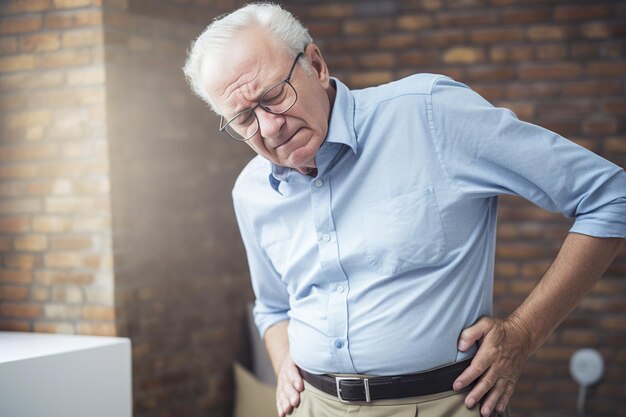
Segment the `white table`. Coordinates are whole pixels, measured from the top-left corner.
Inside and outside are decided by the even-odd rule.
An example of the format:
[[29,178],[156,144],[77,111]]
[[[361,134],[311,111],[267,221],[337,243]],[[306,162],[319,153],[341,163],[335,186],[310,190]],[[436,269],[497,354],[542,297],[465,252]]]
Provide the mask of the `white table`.
[[9,332],[0,332],[0,417],[130,417],[132,413],[131,348],[130,340],[126,338]]

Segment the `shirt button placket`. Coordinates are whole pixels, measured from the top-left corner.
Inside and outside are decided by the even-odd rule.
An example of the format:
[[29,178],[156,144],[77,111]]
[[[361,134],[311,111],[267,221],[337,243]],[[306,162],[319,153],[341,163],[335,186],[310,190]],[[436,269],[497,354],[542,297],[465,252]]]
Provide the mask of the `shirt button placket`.
[[347,345],[348,328],[347,319],[347,300],[348,286],[347,278],[340,264],[336,232],[332,214],[331,195],[328,179],[317,178],[311,182],[312,209],[314,213],[315,227],[318,234],[320,260],[322,268],[332,279],[328,302],[328,309],[327,313],[329,329],[329,343],[333,352],[331,354],[338,365],[343,369],[350,370],[352,363]]

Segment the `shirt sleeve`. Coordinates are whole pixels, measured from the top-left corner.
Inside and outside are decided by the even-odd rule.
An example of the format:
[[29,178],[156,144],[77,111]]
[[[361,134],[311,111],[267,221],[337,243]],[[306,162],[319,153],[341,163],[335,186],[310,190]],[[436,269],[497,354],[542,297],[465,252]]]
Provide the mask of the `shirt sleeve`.
[[626,174],[623,169],[588,150],[545,128],[521,121],[510,110],[495,107],[465,85],[442,76],[434,84],[428,107],[430,128],[439,161],[449,180],[459,192],[477,198],[486,198],[503,194],[518,195],[549,211],[558,211],[569,217],[576,217],[570,231],[597,237],[626,237]]
[[237,220],[247,256],[253,290],[256,298],[253,313],[255,324],[262,339],[267,329],[278,322],[289,319],[289,297],[285,283],[281,280],[279,275],[269,261],[248,221],[241,203],[235,191],[233,191],[233,201]]

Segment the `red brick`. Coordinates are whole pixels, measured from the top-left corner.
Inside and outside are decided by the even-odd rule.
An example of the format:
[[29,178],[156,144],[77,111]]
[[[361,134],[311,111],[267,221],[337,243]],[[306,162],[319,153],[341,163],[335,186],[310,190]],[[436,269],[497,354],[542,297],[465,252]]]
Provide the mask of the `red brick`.
[[11,146],[6,146],[0,147],[0,161],[27,161],[53,158],[58,155],[58,146],[54,144],[32,144],[34,145]]
[[98,255],[84,255],[82,265],[85,268],[99,269],[100,270],[104,268],[108,269],[112,268],[113,262],[111,257],[106,255],[96,254]]
[[415,44],[421,47],[426,47],[431,48],[434,46],[438,47],[455,46],[466,43],[467,39],[466,33],[464,30],[455,28],[456,29],[441,29],[421,32],[414,36],[415,38]]
[[47,10],[50,6],[50,0],[3,0],[0,4],[0,15],[15,14],[23,13],[38,12]]
[[55,216],[49,215],[47,216],[34,216],[32,220],[32,225],[33,231],[47,233],[64,232],[69,230],[71,226],[71,219],[67,217],[63,216]]
[[515,79],[515,71],[513,67],[507,66],[476,65],[472,65],[467,68],[467,74],[466,76],[468,80],[482,81],[487,80],[510,80]]
[[485,13],[483,10],[475,11],[465,9],[465,10],[438,13],[435,18],[438,25],[443,27],[450,26],[479,26],[493,24],[497,23],[497,16],[493,13]]
[[11,55],[3,57],[0,57],[0,73],[6,73],[27,70],[34,69],[36,61],[35,60],[35,56],[26,54],[24,55]]
[[497,62],[521,62],[531,60],[534,54],[534,49],[529,46],[518,45],[510,46],[498,46],[491,47],[490,56],[490,60]]
[[93,273],[89,273],[77,271],[66,271],[44,270],[39,271],[35,271],[35,278],[36,282],[43,285],[58,284],[88,285],[93,283],[94,279]]
[[498,257],[510,259],[514,258],[522,260],[537,259],[549,257],[553,252],[537,245],[518,243],[512,244],[504,243],[499,245],[498,245],[496,253]]
[[428,15],[424,14],[419,14],[417,15],[404,15],[397,18],[396,23],[396,27],[401,30],[406,30],[411,32],[416,31],[427,28],[431,28],[433,24],[432,18]]
[[2,36],[0,39],[0,55],[6,55],[16,53],[18,50],[18,46],[17,37],[13,36],[12,37],[6,36]]
[[589,117],[583,121],[582,129],[583,133],[590,135],[609,135],[617,132],[618,128],[618,121],[614,118],[606,117]]
[[416,42],[416,36],[413,34],[390,34],[388,35],[384,35],[378,38],[378,47],[382,49],[396,49],[410,47],[415,46]]
[[32,303],[4,303],[0,305],[0,316],[8,317],[29,318],[41,317],[43,313],[43,309],[41,305]]
[[534,98],[547,97],[551,98],[561,93],[561,85],[555,81],[550,82],[526,82],[518,84],[509,84],[505,87],[506,91],[506,96],[513,99],[526,98]]
[[0,116],[0,121],[7,127],[11,129],[20,128],[26,128],[34,126],[47,126],[51,121],[53,116],[51,110],[28,110],[26,111],[14,112]]
[[0,166],[0,179],[22,179],[31,178],[35,177],[38,173],[38,169],[36,165],[32,164],[13,164],[5,166]]
[[0,301],[23,301],[28,299],[29,293],[29,288],[22,286],[4,285],[0,287]]
[[20,50],[24,52],[32,52],[51,51],[58,50],[61,45],[61,36],[57,33],[37,33],[39,34],[23,35],[20,39]]
[[78,250],[89,249],[93,248],[92,238],[88,235],[80,234],[71,234],[73,235],[68,235],[52,236],[49,238],[51,250]]
[[471,47],[455,47],[444,51],[443,56],[443,62],[447,64],[473,64],[479,62],[485,61],[485,55],[483,50],[479,48]]
[[400,57],[400,64],[405,65],[414,66],[427,65],[437,63],[439,59],[440,54],[436,52],[430,51],[421,51],[417,50],[402,54]]
[[550,44],[546,45],[541,45],[536,48],[536,57],[540,60],[549,60],[562,59],[566,58],[567,54],[567,48],[565,45],[557,44]]
[[26,106],[26,100],[24,96],[12,95],[7,96],[0,96],[0,110],[4,111],[15,110],[23,110]]
[[54,7],[59,9],[66,8],[76,8],[90,6],[93,4],[93,0],[53,0]]
[[574,32],[572,28],[564,26],[542,25],[535,25],[537,26],[532,26],[527,29],[527,35],[529,39],[535,41],[558,40],[562,40],[567,39],[573,36]]
[[601,326],[605,329],[609,330],[622,331],[626,331],[626,321],[623,316],[606,316],[601,319]]
[[62,33],[62,43],[64,48],[76,48],[94,46],[103,44],[103,30],[100,28],[91,29],[86,29],[67,31]]
[[626,29],[622,23],[613,24],[605,22],[594,22],[583,25],[581,32],[585,38],[592,39],[601,39],[622,38],[626,33]]
[[[523,29],[505,28],[489,28],[485,29],[481,28],[482,29],[472,29],[469,33],[470,41],[478,43],[503,43],[509,41],[513,42],[524,40],[524,33]],[[517,44],[514,48],[519,46]]]
[[78,268],[82,267],[82,260],[80,255],[76,253],[72,252],[49,252],[44,255],[44,263],[47,268],[59,268],[61,269]]
[[48,241],[46,235],[41,235],[34,234],[30,235],[22,235],[15,237],[14,242],[15,249],[22,251],[36,252],[40,252],[48,249]]
[[524,8],[520,9],[513,9],[509,10],[505,9],[499,11],[500,19],[503,24],[524,24],[544,22],[550,20],[551,16],[551,11],[546,8],[541,9],[527,8],[529,9]]
[[49,68],[70,67],[83,66],[91,63],[92,59],[91,50],[66,50],[62,51],[37,55],[37,68]]
[[622,115],[626,115],[626,99],[623,98],[619,99],[607,99],[604,104],[604,111],[611,114]]
[[620,137],[612,137],[614,138],[609,138],[604,141],[606,151],[609,152],[622,153],[626,153],[626,137],[618,138]]
[[348,35],[357,35],[377,33],[383,33],[387,31],[391,28],[393,23],[391,19],[361,19],[357,20],[348,20],[342,23],[343,32]]
[[103,21],[102,16],[102,12],[98,10],[88,10],[66,11],[49,13],[45,19],[45,27],[48,29],[69,29],[93,26],[101,26]]
[[364,87],[377,85],[389,82],[392,80],[392,73],[389,71],[373,71],[369,72],[356,73],[350,77],[350,85],[354,88],[360,88]]
[[24,233],[30,231],[30,217],[21,215],[14,216],[4,216],[0,217],[0,233]]
[[28,198],[13,198],[15,199],[4,200],[0,200],[0,213],[13,214],[13,213],[18,214],[31,213],[40,211],[42,207],[40,199]]
[[19,91],[24,92],[33,89],[42,89],[55,87],[59,87],[64,83],[65,77],[64,73],[60,71],[37,71],[37,73],[20,73],[8,75],[0,77],[0,91]]
[[313,38],[337,35],[341,27],[339,23],[333,21],[331,22],[322,21],[320,22],[312,22],[307,25],[310,33]]
[[32,331],[30,323],[28,321],[13,319],[8,319],[2,318],[0,321],[0,330],[6,331],[27,332]]
[[313,18],[328,18],[326,19],[343,18],[348,17],[353,15],[355,8],[353,4],[339,3],[330,3],[332,4],[320,5],[313,5],[308,8],[308,15]]
[[51,322],[47,320],[42,320],[34,322],[34,331],[40,333],[72,334],[75,334],[74,325],[70,322]]
[[620,93],[622,89],[622,83],[616,80],[585,80],[581,81],[573,81],[564,83],[563,91],[566,96],[597,96],[616,95]]
[[18,253],[8,253],[4,255],[4,262],[5,266],[11,268],[32,270],[35,266],[37,261],[34,255],[30,254]]
[[360,67],[370,69],[391,68],[395,67],[395,55],[390,53],[382,52],[376,53],[366,53],[360,54],[356,57],[356,61]]
[[35,15],[29,15],[25,16],[8,16],[0,19],[0,35],[34,32],[39,31],[42,27],[42,17]]
[[100,322],[79,322],[77,325],[77,333],[84,335],[109,336],[116,336],[116,329],[114,323]]
[[520,78],[525,79],[564,79],[576,77],[580,74],[581,70],[580,66],[574,63],[566,62],[561,63],[541,64],[527,64],[520,67],[519,72]]
[[600,62],[591,62],[586,65],[585,71],[587,75],[596,76],[626,76],[626,61],[617,61],[619,62],[607,61],[603,62],[599,61]]
[[372,40],[365,38],[360,37],[356,38],[347,38],[345,42],[337,43],[333,43],[326,46],[326,49],[331,53],[343,53],[366,50],[370,50],[372,47]]
[[115,320],[115,315],[114,308],[109,306],[93,305],[85,305],[82,310],[82,317],[87,320]]
[[580,5],[565,5],[557,6],[555,10],[555,18],[558,20],[569,21],[590,20],[600,18],[604,18],[609,16],[609,6],[605,4],[582,4]]

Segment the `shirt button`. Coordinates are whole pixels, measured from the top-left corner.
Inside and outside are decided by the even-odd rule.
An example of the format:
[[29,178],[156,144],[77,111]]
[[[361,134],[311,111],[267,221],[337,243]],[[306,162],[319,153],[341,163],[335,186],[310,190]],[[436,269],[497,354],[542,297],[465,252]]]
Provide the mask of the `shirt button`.
[[344,344],[341,340],[336,340],[335,342],[335,346],[338,350],[339,349],[343,348]]
[[323,234],[322,236],[322,240],[326,242],[329,242],[331,240],[331,236],[328,234]]
[[336,288],[336,292],[339,293],[343,293],[344,291],[344,287],[342,285],[338,285]]
[[316,179],[314,183],[317,188],[318,188],[322,187],[324,183],[323,180],[319,179]]

